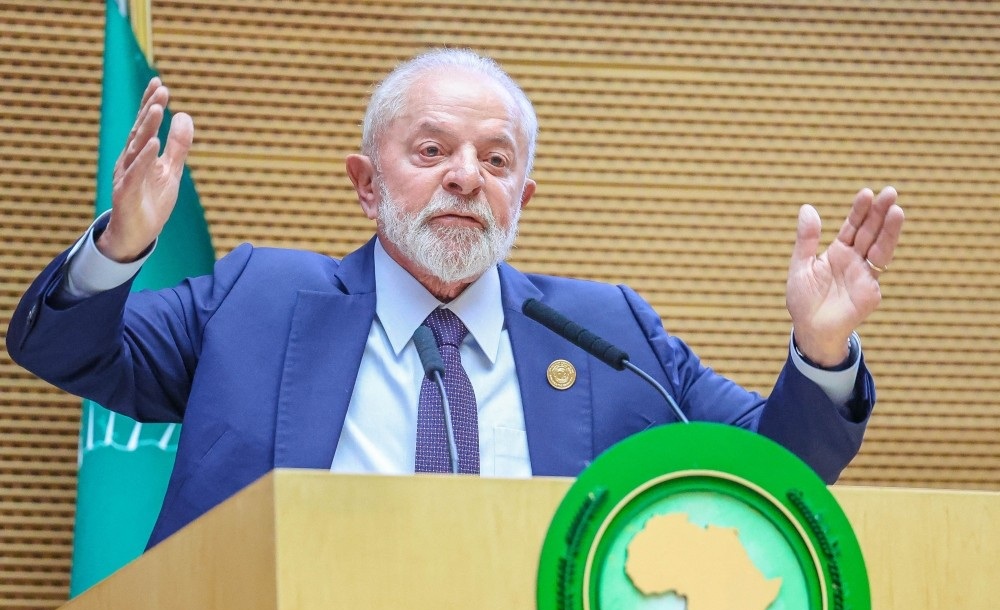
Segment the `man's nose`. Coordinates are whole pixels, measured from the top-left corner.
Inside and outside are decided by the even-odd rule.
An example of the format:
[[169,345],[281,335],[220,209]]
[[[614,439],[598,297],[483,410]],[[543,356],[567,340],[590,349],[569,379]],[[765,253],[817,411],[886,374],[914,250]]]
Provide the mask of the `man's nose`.
[[480,171],[477,152],[473,150],[463,149],[454,154],[449,168],[444,178],[444,188],[451,193],[466,196],[475,195],[483,185],[483,177]]

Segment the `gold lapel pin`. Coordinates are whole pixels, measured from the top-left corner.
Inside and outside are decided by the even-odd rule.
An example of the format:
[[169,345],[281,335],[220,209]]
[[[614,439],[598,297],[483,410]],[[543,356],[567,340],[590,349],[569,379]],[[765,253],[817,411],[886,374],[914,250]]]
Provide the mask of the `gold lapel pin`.
[[565,390],[571,387],[575,382],[578,375],[575,368],[569,361],[562,359],[557,359],[550,364],[547,369],[546,376],[549,383],[552,387],[558,390]]

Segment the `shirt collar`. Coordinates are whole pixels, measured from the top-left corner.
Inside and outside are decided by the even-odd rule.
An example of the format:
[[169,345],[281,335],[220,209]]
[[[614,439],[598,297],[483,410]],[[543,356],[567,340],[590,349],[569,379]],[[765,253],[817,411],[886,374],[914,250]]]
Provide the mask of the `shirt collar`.
[[504,321],[498,268],[494,266],[465,289],[457,298],[446,304],[442,303],[390,256],[376,238],[374,260],[376,287],[376,312],[397,357],[411,339],[414,332],[435,308],[444,307],[454,312],[468,329],[471,336],[491,363],[495,363],[498,354],[501,334]]

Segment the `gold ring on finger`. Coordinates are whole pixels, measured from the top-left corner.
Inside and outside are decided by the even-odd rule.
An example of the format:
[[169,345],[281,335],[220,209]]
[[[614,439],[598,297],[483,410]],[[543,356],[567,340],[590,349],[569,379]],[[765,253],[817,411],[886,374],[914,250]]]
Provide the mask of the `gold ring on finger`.
[[883,273],[887,271],[889,265],[881,266],[877,265],[867,258],[864,259],[872,270],[878,273]]

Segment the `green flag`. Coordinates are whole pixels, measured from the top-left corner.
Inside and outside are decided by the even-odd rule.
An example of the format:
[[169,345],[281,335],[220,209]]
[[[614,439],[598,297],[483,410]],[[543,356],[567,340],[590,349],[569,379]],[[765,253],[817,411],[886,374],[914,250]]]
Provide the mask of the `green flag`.
[[[78,489],[70,593],[74,597],[142,553],[160,507],[175,455],[180,428],[175,424],[140,424],[85,400],[83,406],[79,452]],[[148,63],[136,39],[124,10],[113,0],[108,0],[106,10],[104,61],[96,198],[97,215],[111,208],[113,168],[131,128],[148,81],[157,73]],[[151,258],[144,264],[133,289],[157,288],[175,285],[185,277],[210,273],[215,256],[199,199],[189,172],[185,167],[176,206]],[[170,119],[167,111],[160,135],[161,143],[165,143]]]

